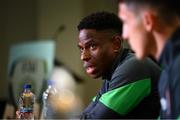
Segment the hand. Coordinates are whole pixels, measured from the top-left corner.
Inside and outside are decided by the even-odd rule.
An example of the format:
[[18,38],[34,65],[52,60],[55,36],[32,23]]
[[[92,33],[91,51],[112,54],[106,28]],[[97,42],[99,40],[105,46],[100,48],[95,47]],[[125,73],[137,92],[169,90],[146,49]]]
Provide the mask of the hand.
[[32,117],[33,117],[33,113],[27,112],[23,113],[19,111],[16,111],[16,118],[19,119],[23,118],[28,119]]
[[18,111],[16,111],[16,118],[19,119],[20,119],[21,115],[22,114]]

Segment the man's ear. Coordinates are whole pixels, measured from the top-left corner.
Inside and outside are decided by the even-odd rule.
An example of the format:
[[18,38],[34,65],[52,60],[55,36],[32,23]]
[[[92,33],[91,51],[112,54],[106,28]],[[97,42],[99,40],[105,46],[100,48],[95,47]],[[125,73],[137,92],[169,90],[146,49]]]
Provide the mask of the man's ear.
[[113,48],[114,52],[119,52],[121,48],[122,44],[122,37],[118,35],[117,34],[114,38],[113,36]]
[[155,26],[154,27],[155,23],[155,15],[150,11],[144,11],[142,17],[143,20],[142,21],[146,30],[148,31],[152,31],[152,30]]

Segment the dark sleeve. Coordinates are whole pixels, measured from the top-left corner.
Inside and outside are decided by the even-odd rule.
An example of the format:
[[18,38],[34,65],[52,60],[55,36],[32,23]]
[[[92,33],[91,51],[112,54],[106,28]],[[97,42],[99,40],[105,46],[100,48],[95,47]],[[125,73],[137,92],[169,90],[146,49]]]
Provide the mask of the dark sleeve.
[[178,119],[178,115],[180,118],[180,73],[179,75],[180,67],[180,55],[177,60],[173,63],[173,67],[172,69],[174,70],[172,70],[170,78],[173,78],[169,80],[171,81],[169,82],[172,82],[172,87],[171,85],[172,89],[171,87],[172,90],[171,92],[171,96],[172,102],[171,100],[172,111],[176,119],[177,117]]
[[81,119],[103,119],[107,118],[105,119],[110,118],[108,119],[112,118],[110,119],[114,118],[115,119],[120,117],[120,115],[116,112],[112,110],[100,102],[99,100],[104,92],[108,84],[106,80],[103,83],[103,84],[97,95],[97,96],[94,97],[92,101],[88,106],[83,112],[80,116]]
[[152,59],[147,58],[143,61],[141,61],[137,60],[134,56],[126,60],[124,60],[124,62],[117,67],[112,77],[112,78],[109,89],[113,89],[120,86],[134,82],[139,81],[137,80],[151,79],[152,84],[153,82],[152,86],[156,86],[157,89],[157,85],[159,77],[161,71],[159,66],[151,60]]
[[80,118],[83,119],[113,119],[120,118],[120,115],[117,113],[113,111],[100,102],[98,101],[97,103],[93,102],[90,103],[90,104],[81,115]]

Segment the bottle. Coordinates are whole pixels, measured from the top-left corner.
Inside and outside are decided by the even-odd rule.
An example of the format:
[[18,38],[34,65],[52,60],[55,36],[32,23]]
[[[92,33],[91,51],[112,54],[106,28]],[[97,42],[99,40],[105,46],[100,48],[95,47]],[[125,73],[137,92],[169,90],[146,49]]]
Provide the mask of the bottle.
[[53,82],[50,80],[48,80],[48,87],[43,93],[43,97],[42,95],[43,101],[43,106],[42,115],[44,116],[41,116],[45,119],[52,119],[53,117],[54,112],[52,106],[50,102],[51,100],[51,98],[56,96],[57,92],[56,88],[53,86]]
[[29,84],[25,84],[24,86],[24,90],[21,94],[19,100],[19,105],[20,119],[23,119],[30,120],[34,119],[34,115],[33,110],[34,109],[35,97],[34,93],[31,92],[31,85]]

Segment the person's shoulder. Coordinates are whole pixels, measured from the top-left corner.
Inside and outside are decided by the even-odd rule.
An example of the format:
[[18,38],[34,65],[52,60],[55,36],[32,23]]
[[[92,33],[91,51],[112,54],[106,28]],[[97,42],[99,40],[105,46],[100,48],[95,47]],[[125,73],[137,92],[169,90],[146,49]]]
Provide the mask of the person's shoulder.
[[134,54],[131,54],[127,56],[122,63],[121,62],[115,70],[112,76],[112,79],[116,81],[120,81],[124,80],[133,81],[141,80],[147,78],[147,76],[151,78],[153,76],[159,76],[159,75],[161,71],[160,67],[152,60],[150,58],[146,58],[142,61],[138,60],[135,56]]
[[137,60],[134,54],[130,54],[126,56],[126,58],[122,61],[124,62],[119,63],[119,64],[115,70],[112,76],[112,78],[111,82],[118,81],[122,82],[123,80],[123,82],[127,81],[125,82],[131,81],[135,81],[142,78],[143,79],[145,75],[145,67],[142,62],[142,61]]

